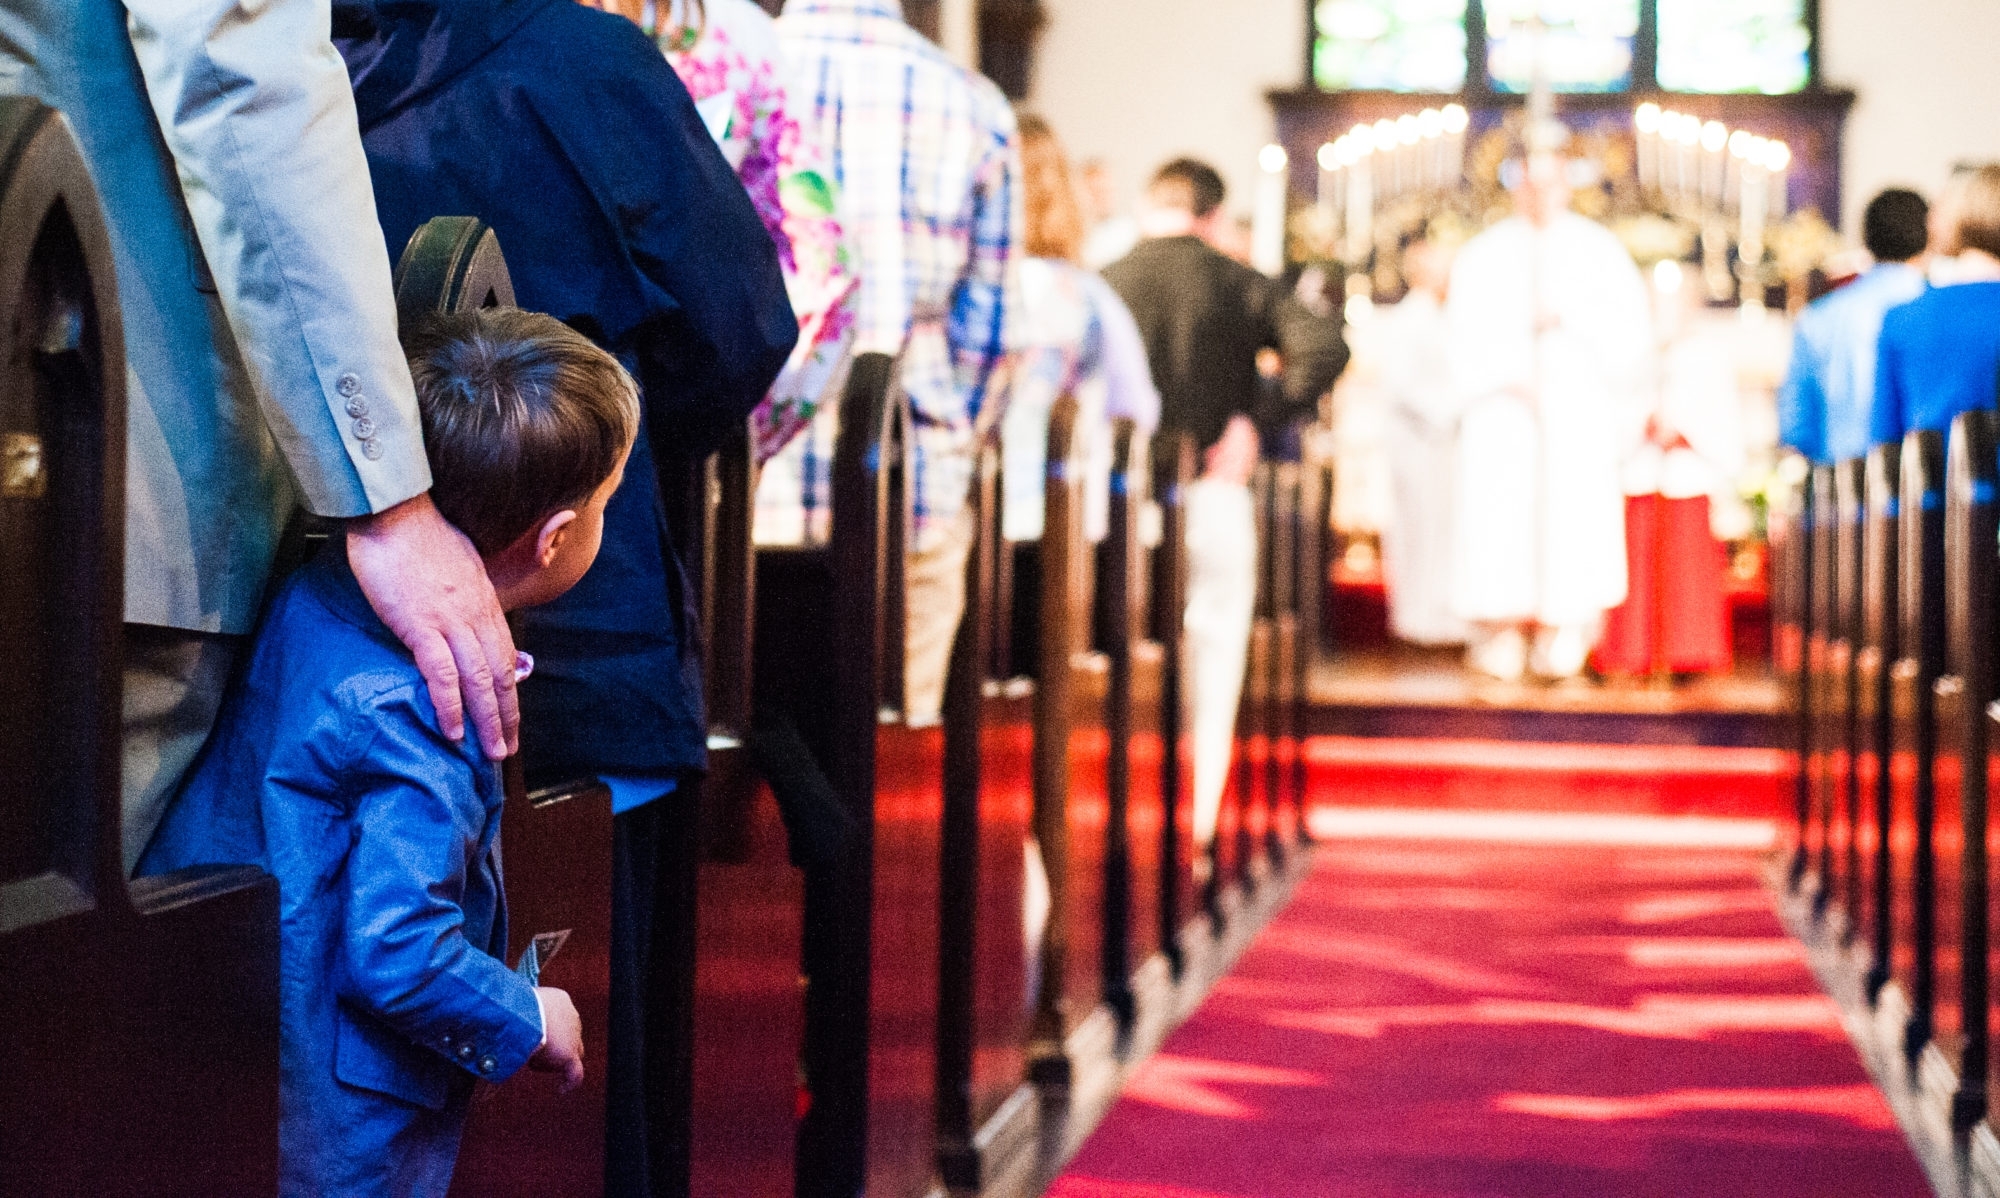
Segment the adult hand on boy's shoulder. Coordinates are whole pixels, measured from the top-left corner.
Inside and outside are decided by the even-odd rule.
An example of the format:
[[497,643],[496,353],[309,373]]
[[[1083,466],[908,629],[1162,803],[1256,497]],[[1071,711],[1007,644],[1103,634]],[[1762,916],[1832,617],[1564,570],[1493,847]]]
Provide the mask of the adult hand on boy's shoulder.
[[583,1047],[580,1017],[565,990],[536,986],[535,991],[544,1021],[544,1042],[528,1061],[529,1067],[542,1072],[559,1072],[563,1074],[562,1091],[568,1092],[578,1087],[584,1079]]
[[518,748],[519,709],[515,688],[515,651],[512,637],[481,559],[470,541],[441,516],[427,493],[347,525],[346,548],[352,570],[375,613],[410,650],[427,683],[442,732],[453,740],[463,737],[468,713],[488,758],[501,759]]

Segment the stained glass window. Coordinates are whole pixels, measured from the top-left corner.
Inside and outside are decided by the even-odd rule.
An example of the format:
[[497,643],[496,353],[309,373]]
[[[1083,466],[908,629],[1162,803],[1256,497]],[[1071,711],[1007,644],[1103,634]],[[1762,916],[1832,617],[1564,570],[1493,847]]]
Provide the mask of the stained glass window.
[[1319,0],[1314,6],[1313,72],[1317,86],[1329,90],[1357,89],[1408,92],[1458,92],[1464,87],[1467,67],[1464,22],[1467,0]]
[[1531,89],[1537,51],[1533,27],[1538,16],[1545,29],[1542,52],[1552,89],[1562,92],[1606,92],[1626,90],[1631,86],[1634,45],[1640,22],[1639,0],[1484,0],[1488,41],[1488,73],[1495,90],[1521,93]]
[[1811,38],[1805,12],[1805,0],[1658,0],[1658,81],[1663,90],[1685,92],[1744,92],[1774,94],[1801,91],[1809,83]]

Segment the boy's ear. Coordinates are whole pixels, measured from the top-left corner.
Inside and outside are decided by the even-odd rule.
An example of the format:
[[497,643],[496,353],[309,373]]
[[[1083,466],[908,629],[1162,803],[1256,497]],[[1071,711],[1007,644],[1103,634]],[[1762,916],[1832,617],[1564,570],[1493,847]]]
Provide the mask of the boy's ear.
[[568,528],[577,518],[577,512],[570,508],[553,513],[543,524],[536,535],[535,550],[535,560],[538,567],[545,569],[552,565],[568,532]]

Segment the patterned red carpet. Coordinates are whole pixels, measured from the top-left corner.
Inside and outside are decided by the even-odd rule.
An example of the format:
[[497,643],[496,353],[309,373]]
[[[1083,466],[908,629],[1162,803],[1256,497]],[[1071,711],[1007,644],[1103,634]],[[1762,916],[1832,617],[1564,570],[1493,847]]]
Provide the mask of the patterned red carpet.
[[1200,1010],[1134,1078],[1112,1112],[1050,1192],[1056,1198],[1626,1198],[1912,1196],[1930,1193],[1919,1167],[1759,882],[1757,845],[1769,842],[1770,823],[1737,817],[1680,818],[1636,813],[1589,814],[1329,810],[1315,820],[1324,842],[1311,877]]

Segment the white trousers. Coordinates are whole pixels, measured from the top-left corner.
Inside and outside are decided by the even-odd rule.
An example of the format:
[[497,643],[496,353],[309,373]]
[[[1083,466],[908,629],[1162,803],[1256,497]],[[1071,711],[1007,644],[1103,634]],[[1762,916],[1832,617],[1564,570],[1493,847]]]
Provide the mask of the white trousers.
[[1193,766],[1193,836],[1198,847],[1213,841],[1221,799],[1228,779],[1254,614],[1257,557],[1256,530],[1251,493],[1246,487],[1205,479],[1192,484],[1186,492],[1188,603],[1185,618],[1185,697]]

